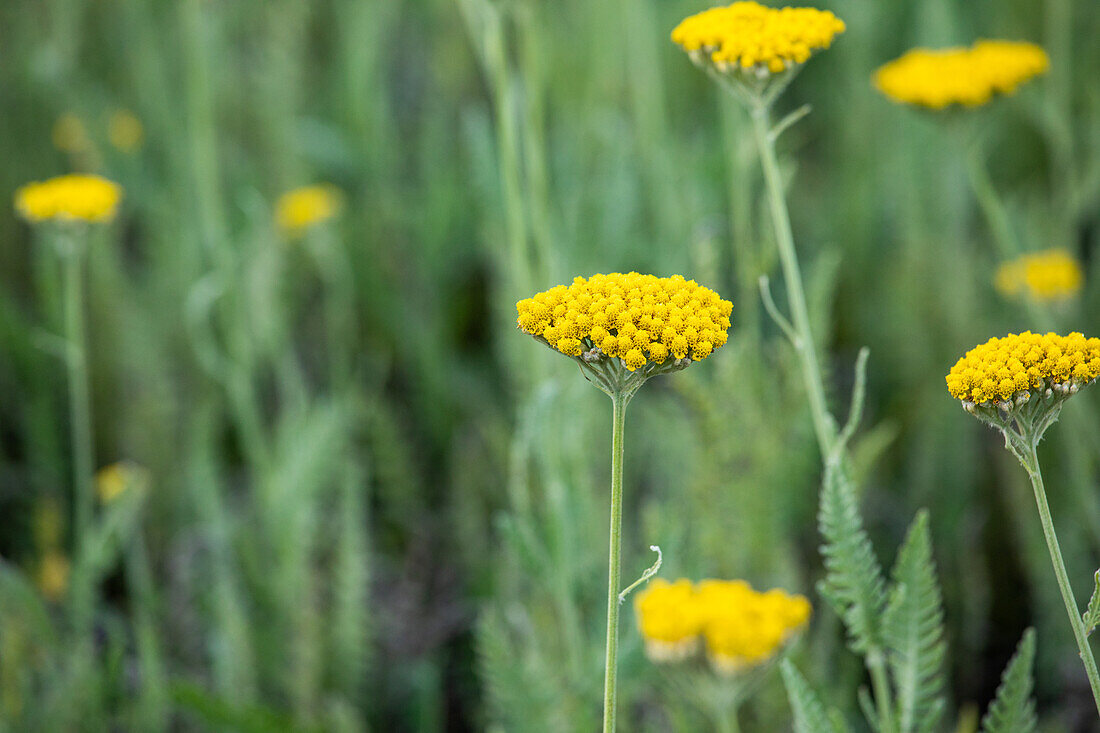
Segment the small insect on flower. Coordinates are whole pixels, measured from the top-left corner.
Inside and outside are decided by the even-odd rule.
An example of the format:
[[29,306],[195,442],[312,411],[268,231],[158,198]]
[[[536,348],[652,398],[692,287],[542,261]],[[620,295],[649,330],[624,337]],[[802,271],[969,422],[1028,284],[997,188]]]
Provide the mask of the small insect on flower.
[[15,207],[20,216],[32,223],[50,220],[61,221],[80,221],[98,223],[105,223],[113,220],[122,196],[122,187],[108,180],[94,175],[68,174],[44,181],[30,183],[17,190],[15,197]]
[[342,211],[344,204],[344,195],[340,189],[330,184],[319,184],[291,190],[283,195],[277,200],[275,217],[277,225],[287,236],[299,236],[311,227],[331,220]]
[[709,9],[684,19],[672,32],[672,40],[683,48],[697,65],[725,74],[742,75],[761,80],[799,66],[808,60],[815,51],[828,49],[836,35],[845,31],[845,24],[831,12],[806,7],[774,9],[749,0]]
[[95,480],[96,492],[101,503],[108,504],[114,501],[128,491],[144,491],[151,484],[151,478],[148,470],[138,464],[128,461],[121,461],[102,468],[96,475]]
[[973,107],[985,104],[998,94],[1012,94],[1021,84],[1049,70],[1049,57],[1041,47],[1032,43],[1001,40],[980,40],[970,47],[958,47],[935,50],[921,48],[915,49],[879,68],[874,75],[874,85],[891,100],[938,110],[954,105]]
[[1047,302],[1065,300],[1075,295],[1081,290],[1083,279],[1082,269],[1077,259],[1064,249],[1052,249],[1041,252],[1026,255],[1000,265],[995,274],[994,283],[997,290],[1007,297],[1023,297],[1036,302]]

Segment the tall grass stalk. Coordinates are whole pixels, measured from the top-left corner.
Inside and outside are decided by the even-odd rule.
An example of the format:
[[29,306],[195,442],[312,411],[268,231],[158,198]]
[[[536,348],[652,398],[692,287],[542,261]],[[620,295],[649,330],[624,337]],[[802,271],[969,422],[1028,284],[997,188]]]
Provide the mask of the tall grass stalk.
[[606,733],[614,732],[616,724],[616,700],[618,637],[618,628],[620,604],[621,564],[622,482],[624,447],[625,413],[630,397],[621,391],[612,392],[611,506],[610,515],[606,647],[604,689],[604,717],[603,728]]

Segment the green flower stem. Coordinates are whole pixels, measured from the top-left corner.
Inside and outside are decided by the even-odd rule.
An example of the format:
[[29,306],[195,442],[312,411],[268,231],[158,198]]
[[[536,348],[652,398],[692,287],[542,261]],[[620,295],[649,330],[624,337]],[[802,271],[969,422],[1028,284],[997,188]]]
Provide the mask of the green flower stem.
[[[827,406],[821,372],[812,335],[800,269],[794,244],[790,221],[774,146],[775,138],[770,124],[769,109],[771,96],[766,98],[758,95],[750,98],[750,110],[755,138],[762,166],[779,254],[783,271],[794,333],[794,345],[799,355],[813,419],[814,427],[822,457],[827,459],[835,448],[837,439],[836,423]],[[881,649],[873,648],[866,655],[866,663],[871,677],[881,733],[893,733],[895,729],[885,655]]]
[[610,528],[609,537],[608,594],[604,695],[604,733],[610,733],[615,730],[616,716],[616,668],[618,645],[618,626],[620,605],[619,594],[621,579],[621,530],[622,508],[622,482],[624,447],[625,412],[630,398],[623,390],[617,390],[611,394],[613,413]]
[[992,233],[998,256],[1004,260],[1012,259],[1020,255],[1020,247],[1013,233],[1007,209],[997,193],[983,159],[980,145],[975,144],[972,150],[966,153],[967,171],[971,187]]
[[1094,656],[1088,642],[1079,608],[1071,587],[1049,509],[1036,450],[1037,438],[1028,441],[1022,456],[1022,462],[1030,477],[1045,537],[1058,585],[1069,616],[1071,626],[1089,681],[1098,712],[1100,712],[1100,678]]
[[62,261],[64,283],[62,296],[65,336],[67,343],[65,363],[67,371],[73,478],[75,541],[77,565],[85,570],[74,574],[73,603],[73,622],[79,638],[90,631],[93,600],[92,589],[86,586],[91,577],[83,563],[90,539],[93,507],[93,441],[84,313],[83,276],[84,244],[74,232],[58,233],[57,242]]

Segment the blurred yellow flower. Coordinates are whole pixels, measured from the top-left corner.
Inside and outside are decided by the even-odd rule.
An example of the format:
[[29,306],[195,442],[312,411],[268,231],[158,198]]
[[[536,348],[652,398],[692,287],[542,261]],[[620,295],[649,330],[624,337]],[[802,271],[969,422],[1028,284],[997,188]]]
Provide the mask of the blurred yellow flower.
[[1050,400],[1075,393],[1082,386],[1092,383],[1100,374],[1100,338],[1087,338],[1076,332],[1063,336],[1053,333],[1042,335],[1026,332],[999,338],[995,337],[971,350],[953,366],[946,378],[948,391],[972,410],[975,405],[991,402],[1005,408],[1040,398]]
[[779,72],[808,60],[812,53],[829,47],[834,37],[845,30],[845,24],[831,12],[806,7],[774,9],[749,0],[712,8],[684,19],[672,32],[672,40],[683,48],[696,63],[710,62],[720,71],[751,70],[760,76]]
[[874,75],[874,85],[891,100],[939,110],[954,104],[974,106],[985,104],[996,94],[1011,94],[1021,84],[1049,70],[1049,58],[1042,48],[1032,43],[997,40],[979,40],[971,47],[959,47],[936,50],[918,48],[881,67]]
[[276,202],[276,221],[280,229],[285,233],[292,236],[301,234],[310,227],[327,221],[339,214],[343,207],[344,201],[343,193],[336,187],[330,184],[319,184],[298,188],[284,194]]
[[1043,302],[1068,298],[1078,293],[1082,287],[1083,275],[1079,262],[1068,251],[1061,249],[1053,249],[1026,255],[1000,265],[995,274],[994,283],[997,290],[1006,296],[1013,297],[1022,295],[1032,300]]
[[81,153],[88,150],[92,145],[83,122],[76,114],[67,112],[61,115],[56,121],[52,129],[52,140],[56,149],[67,153]]
[[41,182],[30,183],[17,190],[15,197],[15,208],[22,217],[32,223],[47,220],[101,222],[109,222],[114,218],[122,193],[122,187],[108,180],[95,175],[70,174],[57,177]]
[[99,500],[104,504],[110,503],[126,492],[132,490],[143,491],[148,487],[151,481],[148,470],[137,464],[127,461],[121,461],[102,468],[96,475],[95,480],[96,490]]
[[122,152],[127,154],[135,152],[141,147],[144,141],[144,128],[141,122],[131,111],[124,109],[116,109],[109,115],[107,129],[108,139],[112,146]]
[[684,364],[703,359],[726,343],[732,305],[710,289],[676,275],[664,278],[634,273],[597,274],[588,278],[576,277],[570,286],[560,285],[517,303],[517,327],[564,354],[591,362],[608,357],[621,359],[623,365],[632,372],[647,366],[660,365],[671,357]]
[[775,589],[760,593],[743,580],[704,580],[695,585],[683,578],[673,583],[658,579],[636,597],[635,606],[639,629],[644,639],[647,656],[655,662],[681,661],[693,655],[703,642],[711,666],[721,674],[735,674],[768,661],[808,623],[812,609],[807,598]]
[[63,598],[67,589],[70,575],[70,562],[63,554],[56,550],[49,550],[41,558],[39,562],[36,583],[43,596],[49,600],[55,602]]

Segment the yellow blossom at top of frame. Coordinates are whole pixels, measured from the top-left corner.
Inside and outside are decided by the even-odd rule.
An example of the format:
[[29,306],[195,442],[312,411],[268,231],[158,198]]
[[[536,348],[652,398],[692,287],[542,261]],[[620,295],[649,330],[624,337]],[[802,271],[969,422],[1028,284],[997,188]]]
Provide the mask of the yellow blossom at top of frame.
[[776,589],[758,593],[744,580],[704,580],[695,585],[683,578],[672,583],[658,578],[637,596],[635,606],[639,629],[644,639],[647,656],[658,662],[680,661],[695,653],[703,640],[711,665],[722,674],[733,674],[767,661],[800,630],[807,624],[812,610],[809,602],[805,597]]
[[147,469],[130,461],[121,461],[105,467],[98,471],[95,477],[95,485],[98,498],[104,504],[110,503],[126,492],[132,490],[145,490],[151,482],[150,475]]
[[588,278],[576,277],[570,286],[560,285],[517,303],[517,325],[524,332],[543,339],[560,352],[575,357],[595,349],[612,358],[620,358],[628,370],[634,371],[650,363],[660,364],[671,358],[701,360],[726,343],[732,304],[713,291],[681,276],[662,277],[632,273],[595,274]]
[[276,204],[276,221],[280,229],[290,235],[298,235],[313,226],[330,220],[340,213],[344,204],[344,195],[336,186],[326,183],[297,188],[281,195]]
[[50,220],[100,222],[108,222],[113,219],[122,196],[122,188],[117,184],[96,175],[69,174],[38,182],[29,183],[17,190],[15,197],[15,208],[22,217],[31,222]]
[[831,12],[806,7],[774,9],[749,0],[709,9],[684,19],[672,32],[672,40],[689,53],[702,52],[721,70],[731,66],[747,69],[755,66],[776,74],[792,65],[804,63],[815,51],[828,48],[835,36],[845,30],[845,24]]
[[1064,337],[1053,332],[1043,335],[1025,332],[1000,338],[995,337],[967,352],[952,368],[946,378],[947,387],[952,396],[964,402],[979,404],[989,401],[1007,401],[1018,393],[1049,389],[1055,386],[1080,385],[1091,383],[1100,373],[1100,338],[1087,338],[1077,331]]
[[1026,255],[1000,265],[995,274],[994,283],[998,291],[1009,297],[1023,295],[1032,300],[1043,302],[1068,298],[1079,292],[1083,281],[1082,269],[1077,259],[1064,249],[1052,249]]
[[996,94],[1010,94],[1026,81],[1047,71],[1049,67],[1049,57],[1041,47],[1033,43],[998,40],[979,40],[971,47],[958,47],[934,50],[921,48],[912,50],[901,57],[884,65],[875,72],[874,85],[891,100],[939,110],[954,104],[973,106],[985,104]]
[[144,142],[144,128],[139,118],[130,111],[125,109],[117,109],[111,112],[107,122],[107,131],[108,139],[112,146],[121,152],[129,154],[138,151]]
[[89,149],[91,144],[86,128],[80,117],[73,113],[67,112],[57,118],[51,132],[52,142],[57,150],[67,153],[79,153]]

